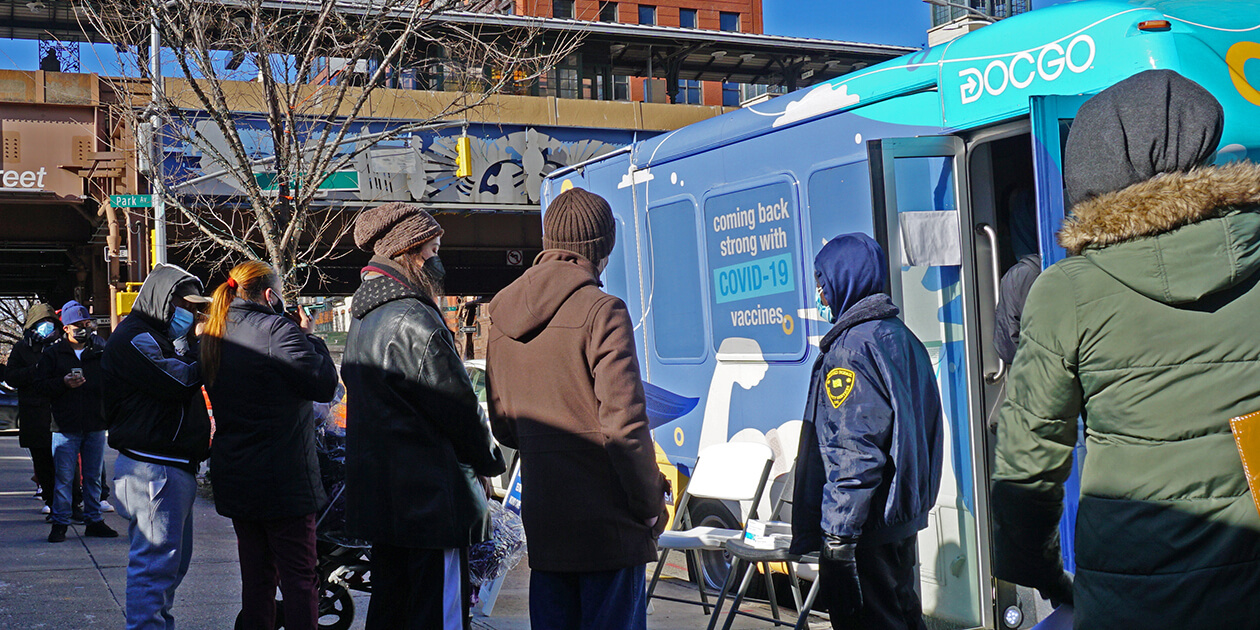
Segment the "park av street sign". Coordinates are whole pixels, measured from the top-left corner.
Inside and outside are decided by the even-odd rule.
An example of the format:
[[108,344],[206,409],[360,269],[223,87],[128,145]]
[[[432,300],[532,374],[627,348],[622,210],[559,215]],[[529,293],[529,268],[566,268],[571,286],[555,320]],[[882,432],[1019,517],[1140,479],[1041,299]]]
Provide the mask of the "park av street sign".
[[153,208],[153,202],[152,195],[146,194],[137,194],[133,195],[110,195],[110,205],[115,208]]

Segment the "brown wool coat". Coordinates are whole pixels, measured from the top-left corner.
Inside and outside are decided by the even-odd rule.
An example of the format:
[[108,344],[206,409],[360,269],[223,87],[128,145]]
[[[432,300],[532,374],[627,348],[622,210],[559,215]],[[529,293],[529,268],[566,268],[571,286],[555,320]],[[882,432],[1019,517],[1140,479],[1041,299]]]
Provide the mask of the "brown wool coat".
[[[490,415],[496,438],[521,452],[523,520],[529,542],[531,568],[545,571],[584,572],[622,569],[656,560],[655,538],[663,524],[665,482],[656,465],[630,317],[623,301],[600,290],[595,267],[588,260],[564,250],[546,250],[522,277],[498,294],[490,305],[491,328],[487,358]],[[660,515],[657,528],[648,527],[645,521]]]

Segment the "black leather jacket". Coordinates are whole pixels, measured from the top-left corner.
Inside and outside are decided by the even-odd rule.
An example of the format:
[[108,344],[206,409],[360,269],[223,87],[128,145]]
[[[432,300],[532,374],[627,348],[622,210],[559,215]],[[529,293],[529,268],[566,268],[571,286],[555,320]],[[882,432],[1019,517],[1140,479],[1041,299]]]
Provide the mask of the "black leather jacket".
[[387,261],[374,258],[355,297],[342,369],[347,405],[346,491],[347,530],[351,536],[402,547],[439,549],[462,548],[485,539],[488,533],[486,496],[475,475],[490,476],[504,472],[502,456],[492,444],[488,424],[482,421],[477,400],[452,338],[434,302],[402,280],[406,277]]

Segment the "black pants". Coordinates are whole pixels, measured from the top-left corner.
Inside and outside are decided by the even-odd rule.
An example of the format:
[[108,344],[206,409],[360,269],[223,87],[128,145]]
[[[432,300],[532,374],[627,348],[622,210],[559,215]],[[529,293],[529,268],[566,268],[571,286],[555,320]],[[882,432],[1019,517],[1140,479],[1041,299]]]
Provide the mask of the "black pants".
[[275,628],[276,607],[275,594],[278,585],[282,593],[285,628],[289,630],[315,630],[318,626],[319,577],[317,572],[316,519],[314,513],[303,516],[261,521],[233,519],[232,523],[237,536],[242,582],[242,608],[241,627],[250,630]]
[[46,505],[51,507],[53,500],[55,481],[55,470],[51,447],[51,438],[45,445],[28,448],[33,464],[35,477],[41,491],[41,497]]
[[467,549],[414,549],[376,543],[372,545],[371,568],[372,593],[365,625],[366,630],[470,630],[469,608],[471,591],[468,569]]
[[[916,591],[915,567],[917,560],[917,536],[912,536],[897,542],[881,545],[865,545],[859,542],[856,552],[856,560],[863,605],[857,616],[844,616],[831,613],[831,625],[834,630],[927,630],[922,618],[921,604]],[[820,586],[819,599],[826,598],[830,591],[825,581]],[[820,579],[827,580],[831,571],[824,567]]]

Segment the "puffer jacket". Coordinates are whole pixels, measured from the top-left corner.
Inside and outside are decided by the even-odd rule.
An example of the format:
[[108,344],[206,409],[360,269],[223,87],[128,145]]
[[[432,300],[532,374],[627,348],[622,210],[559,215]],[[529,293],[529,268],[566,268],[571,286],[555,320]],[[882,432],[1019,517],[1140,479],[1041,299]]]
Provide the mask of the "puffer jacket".
[[169,336],[170,320],[174,312],[174,297],[184,284],[201,293],[201,281],[176,265],[160,264],[151,272],[141,289],[131,312],[110,336],[101,360],[104,373],[103,404],[109,430],[109,446],[138,461],[179,467],[194,473],[209,454],[210,422],[201,388],[202,383],[195,339],[188,335],[188,350],[180,355]]
[[1001,416],[992,500],[995,524],[995,575],[1031,586],[1046,584],[1061,572],[1057,526],[1080,416],[1085,422],[1086,448],[1076,529],[1075,611],[1077,628],[1254,628],[1260,607],[1260,514],[1247,485],[1229,425],[1230,418],[1260,410],[1260,165],[1239,163],[1165,174],[1080,203],[1058,238],[1073,256],[1050,267],[1034,283],[1025,307],[1021,338]]
[[449,332],[434,302],[405,281],[405,276],[388,260],[374,257],[353,300],[352,317],[342,369],[347,405],[346,461],[347,533],[369,541],[408,548],[441,549],[463,548],[486,539],[488,530],[486,495],[476,476],[494,476],[505,470],[502,456],[492,442],[488,424],[482,421],[478,401]]
[[273,308],[238,298],[230,305],[221,348],[220,368],[213,383],[207,389],[215,413],[216,431],[212,445],[210,476],[214,489],[216,511],[229,518],[260,521],[295,517],[313,513],[326,503],[315,444],[316,430],[312,401],[331,402],[338,383],[336,367],[323,340],[302,332],[291,319],[274,313]]

